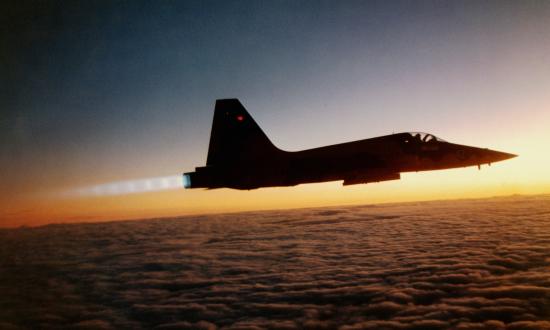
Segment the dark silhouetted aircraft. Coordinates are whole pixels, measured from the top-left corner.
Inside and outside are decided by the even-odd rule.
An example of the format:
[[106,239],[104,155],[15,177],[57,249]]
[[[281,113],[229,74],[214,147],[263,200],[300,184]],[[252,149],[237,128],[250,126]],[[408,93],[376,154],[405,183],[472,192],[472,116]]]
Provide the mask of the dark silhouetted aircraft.
[[343,185],[359,184],[400,179],[400,173],[446,169],[489,164],[515,157],[517,155],[486,149],[450,143],[429,134],[406,132],[294,152],[284,151],[275,147],[247,111],[237,99],[222,99],[216,101],[206,166],[196,168],[195,172],[184,173],[183,178],[185,188],[228,188],[249,190],[264,187],[294,186],[300,184],[343,180]]

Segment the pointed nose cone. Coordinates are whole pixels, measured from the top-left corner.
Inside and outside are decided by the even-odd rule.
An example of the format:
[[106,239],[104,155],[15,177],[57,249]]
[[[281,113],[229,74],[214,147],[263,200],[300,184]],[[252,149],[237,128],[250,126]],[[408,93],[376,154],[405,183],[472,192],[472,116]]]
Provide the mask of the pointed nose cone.
[[501,161],[517,157],[517,155],[509,153],[501,152],[487,149],[483,151],[482,157],[485,161],[485,162],[489,163]]
[[517,157],[519,155],[509,153],[501,152],[497,152],[498,154],[499,160],[505,160]]

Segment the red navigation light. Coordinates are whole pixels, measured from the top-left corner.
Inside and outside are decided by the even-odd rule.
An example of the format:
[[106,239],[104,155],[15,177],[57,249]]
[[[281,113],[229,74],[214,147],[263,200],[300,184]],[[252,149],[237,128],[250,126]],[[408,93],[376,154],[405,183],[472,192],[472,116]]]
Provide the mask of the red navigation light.
[[243,121],[244,120],[244,116],[243,115],[239,115],[235,118],[239,121]]

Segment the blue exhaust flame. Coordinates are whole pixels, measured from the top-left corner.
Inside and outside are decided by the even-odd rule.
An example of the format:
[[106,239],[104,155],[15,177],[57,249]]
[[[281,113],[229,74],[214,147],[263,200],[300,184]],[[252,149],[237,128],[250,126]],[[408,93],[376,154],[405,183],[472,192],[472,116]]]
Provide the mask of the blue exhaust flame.
[[191,188],[191,176],[188,174],[183,174],[183,187],[187,189],[190,188]]

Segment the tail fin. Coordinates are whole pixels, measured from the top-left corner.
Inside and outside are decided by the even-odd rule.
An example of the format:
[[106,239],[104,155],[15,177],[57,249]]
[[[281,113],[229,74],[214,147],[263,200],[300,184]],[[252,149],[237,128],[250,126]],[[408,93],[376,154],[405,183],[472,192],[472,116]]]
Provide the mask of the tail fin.
[[216,101],[214,116],[207,159],[207,166],[211,165],[232,163],[245,160],[258,159],[281,152],[272,143],[239,101],[238,99],[222,99]]

